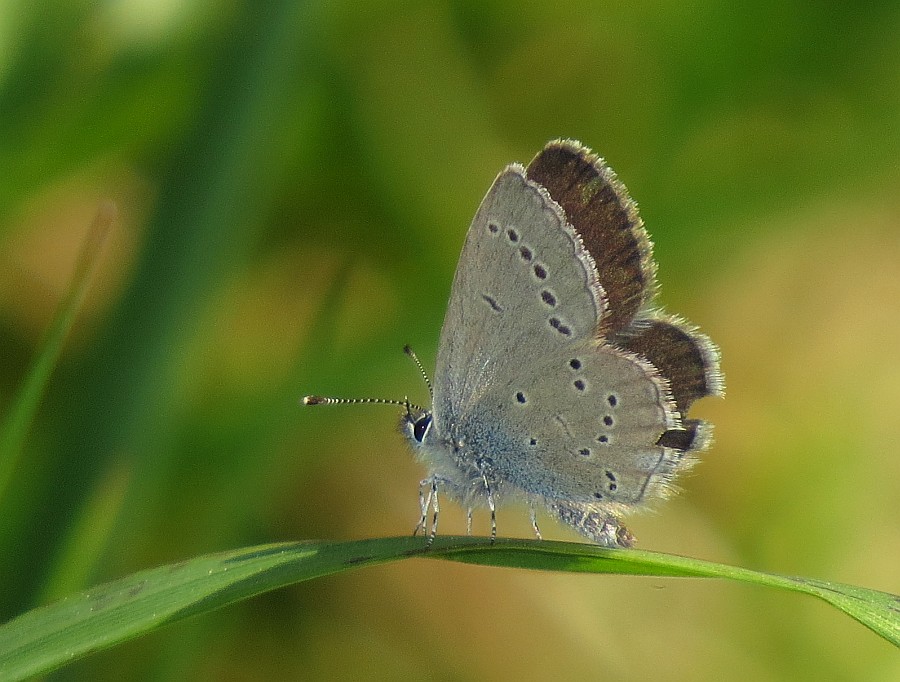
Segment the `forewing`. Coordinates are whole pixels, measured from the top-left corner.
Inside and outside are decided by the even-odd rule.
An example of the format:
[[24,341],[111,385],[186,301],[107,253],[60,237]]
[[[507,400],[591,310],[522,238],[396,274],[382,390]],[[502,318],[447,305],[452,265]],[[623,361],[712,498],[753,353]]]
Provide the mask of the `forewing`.
[[546,353],[593,338],[606,309],[605,297],[592,259],[556,204],[544,189],[526,178],[523,167],[513,163],[500,173],[483,201],[471,225],[458,264],[442,332],[436,367],[434,407],[436,425],[444,429],[476,410],[485,393],[497,382],[505,382],[525,370],[533,373]]

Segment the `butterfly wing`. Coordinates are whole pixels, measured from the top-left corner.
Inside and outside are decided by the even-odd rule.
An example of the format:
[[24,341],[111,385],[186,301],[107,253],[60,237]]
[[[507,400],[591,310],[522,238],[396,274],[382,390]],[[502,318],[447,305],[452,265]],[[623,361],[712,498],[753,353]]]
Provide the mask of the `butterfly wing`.
[[472,451],[486,454],[492,477],[528,494],[549,500],[565,500],[578,504],[595,504],[601,501],[628,507],[660,495],[671,479],[679,462],[678,452],[657,443],[665,432],[679,428],[679,419],[665,381],[652,365],[636,355],[595,340],[549,346],[539,364],[496,381],[474,410],[464,416],[459,427]]
[[527,179],[523,167],[513,163],[500,173],[483,201],[471,225],[459,261],[444,322],[436,365],[434,405],[435,426],[445,431],[479,409],[480,400],[495,383],[536,367],[549,349],[592,338],[599,322],[608,310],[591,256],[584,250],[576,233],[566,222],[559,207],[539,185]]
[[609,519],[651,497],[664,495],[674,474],[690,460],[685,453],[703,448],[708,440],[703,422],[684,418],[692,400],[722,391],[716,347],[685,323],[650,309],[656,281],[651,245],[632,201],[605,163],[575,141],[551,141],[525,169],[513,163],[498,176],[474,218],[461,255],[442,332],[435,379],[434,427],[455,458],[478,457],[478,469],[493,490],[519,492],[546,502],[565,521],[603,544],[625,543]]

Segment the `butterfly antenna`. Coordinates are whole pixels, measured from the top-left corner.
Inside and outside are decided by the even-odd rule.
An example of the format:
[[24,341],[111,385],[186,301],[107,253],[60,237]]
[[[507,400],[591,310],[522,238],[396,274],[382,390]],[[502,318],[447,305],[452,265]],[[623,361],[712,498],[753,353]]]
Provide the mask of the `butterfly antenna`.
[[415,362],[428,388],[430,394],[433,400],[433,386],[421,362],[415,353],[409,345],[405,345],[404,348],[404,352]]
[[308,406],[315,405],[364,404],[372,404],[395,405],[405,407],[408,413],[413,409],[420,412],[425,410],[419,406],[410,402],[406,399],[401,400],[377,398],[344,398],[313,395],[307,395],[302,398],[301,403]]

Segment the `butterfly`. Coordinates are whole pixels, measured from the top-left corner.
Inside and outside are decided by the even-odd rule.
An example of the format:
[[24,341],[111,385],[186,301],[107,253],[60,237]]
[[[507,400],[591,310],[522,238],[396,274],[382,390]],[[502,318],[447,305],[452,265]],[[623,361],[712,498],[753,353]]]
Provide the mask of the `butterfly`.
[[[630,547],[635,539],[620,520],[627,514],[671,493],[676,475],[690,468],[710,442],[711,425],[687,416],[691,404],[700,397],[724,395],[718,348],[692,325],[654,306],[656,266],[650,241],[633,201],[606,162],[575,140],[553,140],[526,167],[511,163],[497,176],[472,221],[458,264],[440,338],[429,409],[401,401],[353,400],[307,396],[304,403],[387,402],[406,406],[400,427],[428,473],[420,487],[421,518],[417,527],[432,540],[437,532],[439,495],[449,495],[467,508],[470,528],[473,509],[486,507],[491,513],[491,538],[496,536],[496,508],[507,500],[523,501],[530,509],[534,531],[540,537],[535,510],[541,507],[591,540],[605,547]],[[429,511],[433,512],[430,530],[426,528]]]

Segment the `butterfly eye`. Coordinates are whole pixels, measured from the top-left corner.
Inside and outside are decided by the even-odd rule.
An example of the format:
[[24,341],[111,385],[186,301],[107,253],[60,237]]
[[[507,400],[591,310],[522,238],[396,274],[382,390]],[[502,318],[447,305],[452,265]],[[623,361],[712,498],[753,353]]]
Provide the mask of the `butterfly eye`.
[[413,435],[416,441],[422,443],[432,423],[432,414],[425,414],[415,421],[413,427]]

